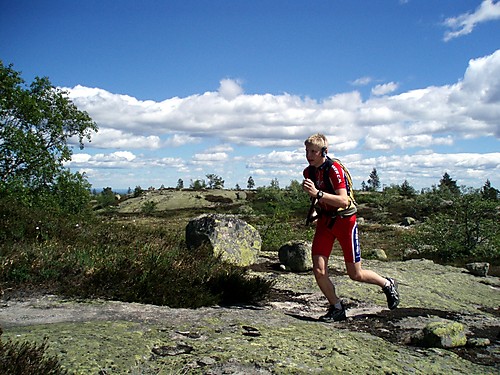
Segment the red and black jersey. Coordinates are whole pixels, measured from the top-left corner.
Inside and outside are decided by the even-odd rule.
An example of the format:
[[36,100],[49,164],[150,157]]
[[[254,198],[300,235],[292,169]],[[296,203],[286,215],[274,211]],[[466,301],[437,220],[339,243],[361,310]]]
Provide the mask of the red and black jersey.
[[[347,189],[343,169],[338,162],[327,159],[321,166],[317,168],[308,167],[304,169],[303,174],[304,178],[309,178],[314,182],[317,189],[324,191],[328,193],[335,194],[335,191],[339,189]],[[328,182],[324,181],[325,177],[324,171],[329,168],[328,175],[330,181]],[[309,176],[309,175],[313,169],[314,176]]]

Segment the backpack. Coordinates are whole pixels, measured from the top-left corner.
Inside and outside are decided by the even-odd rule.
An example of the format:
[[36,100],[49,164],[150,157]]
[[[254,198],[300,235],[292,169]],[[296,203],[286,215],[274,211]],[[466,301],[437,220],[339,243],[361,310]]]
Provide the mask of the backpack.
[[[326,159],[326,165],[324,169],[323,182],[324,180],[327,190],[327,192],[331,194],[335,194],[335,192],[329,176],[329,172],[334,162],[338,163],[341,167],[344,175],[344,179],[346,184],[346,189],[349,201],[348,207],[344,208],[338,208],[336,212],[338,216],[350,216],[357,212],[357,204],[354,197],[354,192],[352,180],[350,173],[346,166],[337,158],[331,158],[327,156]],[[315,176],[315,172],[316,168],[313,166],[308,166],[308,176]]]

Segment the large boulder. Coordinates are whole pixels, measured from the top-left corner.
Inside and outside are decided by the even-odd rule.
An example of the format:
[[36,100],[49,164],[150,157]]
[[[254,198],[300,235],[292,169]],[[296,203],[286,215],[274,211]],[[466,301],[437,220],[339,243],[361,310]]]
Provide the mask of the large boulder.
[[216,256],[220,255],[222,259],[231,263],[241,266],[248,266],[255,263],[260,253],[262,241],[260,235],[256,229],[244,221],[233,216],[217,214],[206,214],[190,220],[186,228],[186,243],[189,249],[196,249],[203,245],[208,245]]
[[286,270],[294,272],[303,272],[312,269],[311,244],[305,241],[290,241],[281,247],[278,252],[279,259],[280,263]]

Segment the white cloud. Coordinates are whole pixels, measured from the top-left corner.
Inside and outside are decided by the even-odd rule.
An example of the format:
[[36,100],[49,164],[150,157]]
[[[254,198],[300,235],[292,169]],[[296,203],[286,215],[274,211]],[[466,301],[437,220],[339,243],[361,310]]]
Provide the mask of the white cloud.
[[500,2],[493,2],[493,0],[483,0],[480,6],[472,13],[465,13],[455,17],[448,18],[444,21],[444,25],[450,29],[444,34],[444,40],[447,41],[465,35],[470,34],[477,25],[484,22],[500,19]]
[[239,81],[237,81],[229,79],[224,79],[220,81],[219,91],[218,89],[220,95],[225,99],[228,100],[232,100],[243,93],[243,90],[241,86]]
[[396,91],[399,85],[397,83],[393,82],[388,82],[390,83],[376,85],[376,86],[372,88],[371,93],[376,96],[379,96],[388,94],[393,92]]
[[[152,168],[165,166],[197,178],[204,176],[203,166],[208,166],[217,173],[223,175],[231,173],[263,175],[267,179],[279,176],[294,178],[300,177],[304,161],[303,142],[311,133],[324,132],[330,141],[329,153],[349,156],[348,152],[378,150],[395,155],[403,150],[434,155],[433,148],[453,146],[461,141],[485,137],[500,139],[500,49],[491,55],[471,60],[461,79],[448,85],[431,86],[391,95],[388,91],[397,89],[396,83],[378,86],[378,93],[385,94],[364,99],[358,91],[342,93],[318,100],[287,94],[280,95],[239,93],[229,101],[216,91],[181,98],[175,97],[159,102],[141,101],[125,95],[112,94],[104,90],[79,86],[70,90],[72,99],[79,108],[88,112],[101,128],[88,147],[105,151],[92,156],[85,154],[75,154],[70,166],[95,170],[99,168],[131,168],[142,173]],[[182,146],[199,144],[203,151],[184,152],[186,159],[182,159],[178,153],[174,159],[168,155],[173,147],[179,148],[176,153],[183,152]],[[138,149],[155,150],[156,160],[131,152]],[[425,175],[434,176],[442,172],[423,163],[418,166],[426,170]],[[252,156],[248,154],[252,147],[270,150],[269,154]],[[125,150],[136,158],[113,152],[117,149]],[[388,163],[382,159],[368,160],[372,167],[377,163]],[[284,149],[297,150],[289,154]],[[158,172],[158,180],[165,175]],[[247,154],[242,158],[242,147]],[[401,169],[399,176],[407,174]],[[389,165],[397,165],[396,159]],[[233,84],[226,81],[228,88]]]
[[160,136],[152,135],[145,136],[134,134],[130,132],[123,131],[119,129],[101,128],[96,134],[92,136],[92,146],[96,148],[113,148],[122,149],[126,148],[131,149],[145,148],[150,149],[157,149],[161,147]]
[[350,83],[354,86],[364,86],[369,84],[374,80],[370,77],[366,76],[365,77],[361,77]]
[[[123,95],[115,95],[100,89],[92,89],[78,86],[70,90],[73,101],[82,109],[87,111],[100,127],[100,131],[93,138],[91,146],[99,148],[141,149],[160,149],[167,146],[179,146],[198,142],[210,137],[219,139],[222,143],[264,147],[298,147],[310,133],[319,131],[341,137],[336,143],[348,143],[354,146],[371,137],[379,138],[380,129],[387,128],[391,134],[414,136],[423,135],[440,138],[450,136],[452,141],[463,138],[495,135],[500,136],[497,122],[500,117],[500,49],[491,55],[471,60],[462,80],[450,85],[423,88],[402,93],[398,95],[385,95],[398,87],[394,82],[374,87],[374,93],[384,95],[380,97],[376,96],[364,101],[358,92],[342,93],[319,101],[287,94],[277,95],[266,94],[254,95],[239,94],[230,101],[223,98],[216,92],[212,92],[180,98],[175,97],[161,102],[142,101]],[[387,138],[386,145],[381,137],[378,148],[390,149],[407,144]]]
[[164,144],[165,146],[178,147],[188,144],[198,143],[201,141],[201,137],[194,137],[187,134],[174,134],[174,135],[165,141]]
[[228,155],[226,153],[222,152],[217,152],[219,153],[202,153],[194,154],[192,158],[194,162],[222,162],[227,160],[228,159]]

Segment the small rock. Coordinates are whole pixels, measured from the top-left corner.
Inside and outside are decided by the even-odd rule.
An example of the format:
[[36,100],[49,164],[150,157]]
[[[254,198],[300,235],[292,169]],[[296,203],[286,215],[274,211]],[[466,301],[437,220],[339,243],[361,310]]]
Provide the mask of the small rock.
[[209,357],[203,357],[199,359],[198,358],[197,363],[198,365],[203,367],[206,366],[210,366],[216,364],[217,361],[213,358]]
[[466,264],[466,269],[472,274],[476,276],[484,277],[487,276],[489,270],[490,264],[486,262],[476,262],[474,263],[470,263]]
[[372,249],[364,252],[363,257],[367,259],[385,260],[389,259],[388,258],[384,250],[382,249]]
[[416,223],[416,219],[412,217],[405,217],[402,221],[401,225],[402,224],[404,226],[410,226],[415,224]]
[[261,335],[260,331],[256,328],[249,326],[244,326],[242,327],[244,331],[243,334],[245,336],[257,337],[261,336]]
[[193,351],[193,347],[189,345],[183,344],[178,344],[174,346],[154,346],[152,350],[153,353],[160,356],[164,357],[165,356],[176,356],[182,354],[188,354],[192,352]]
[[293,272],[304,272],[312,269],[311,244],[305,241],[290,241],[284,245],[279,249],[278,254],[280,264],[284,266],[286,270],[289,270]]
[[423,330],[422,342],[425,346],[441,348],[451,348],[465,346],[467,343],[467,339],[465,333],[465,328],[463,324],[456,322],[442,321],[428,323]]

